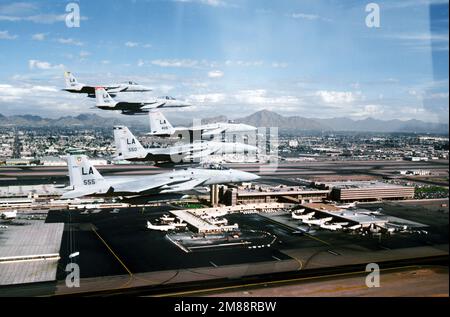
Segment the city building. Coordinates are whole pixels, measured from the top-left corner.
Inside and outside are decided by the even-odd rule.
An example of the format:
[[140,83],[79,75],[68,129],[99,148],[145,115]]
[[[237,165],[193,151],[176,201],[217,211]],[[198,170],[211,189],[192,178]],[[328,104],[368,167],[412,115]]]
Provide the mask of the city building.
[[362,201],[396,200],[411,199],[414,197],[415,188],[411,186],[407,186],[385,183],[378,181],[347,181],[345,182],[336,182],[316,184],[319,188],[328,189],[330,190],[330,199],[341,202]]
[[284,202],[293,203],[297,203],[320,202],[327,198],[330,192],[330,191],[326,189],[324,190],[316,189],[304,186],[282,186],[271,187],[269,186],[251,186],[233,187],[219,186],[219,200],[224,204],[230,206],[245,204],[270,203]]

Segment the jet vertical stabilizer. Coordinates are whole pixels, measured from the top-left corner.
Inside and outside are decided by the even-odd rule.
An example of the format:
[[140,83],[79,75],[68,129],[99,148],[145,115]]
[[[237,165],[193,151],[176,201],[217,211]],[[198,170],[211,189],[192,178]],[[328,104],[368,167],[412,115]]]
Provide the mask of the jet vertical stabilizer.
[[159,111],[151,111],[150,113],[149,111],[150,128],[151,132],[148,134],[153,135],[171,135],[176,132],[175,131],[175,130],[171,124],[163,114]]
[[70,185],[74,190],[66,193],[61,197],[65,198],[69,198],[78,197],[79,193],[83,193],[83,195],[87,195],[98,191],[102,186],[104,182],[104,179],[94,166],[90,162],[85,155],[71,155],[67,157],[70,181]]
[[65,72],[64,74],[66,87],[67,89],[71,89],[78,88],[80,85],[74,75],[70,72]]
[[96,87],[95,90],[96,102],[96,106],[103,109],[106,108],[114,108],[117,103],[103,87]]
[[116,149],[116,160],[125,159],[140,157],[140,156],[145,157],[147,153],[145,149],[137,139],[130,131],[127,127],[123,126],[114,126],[114,138]]

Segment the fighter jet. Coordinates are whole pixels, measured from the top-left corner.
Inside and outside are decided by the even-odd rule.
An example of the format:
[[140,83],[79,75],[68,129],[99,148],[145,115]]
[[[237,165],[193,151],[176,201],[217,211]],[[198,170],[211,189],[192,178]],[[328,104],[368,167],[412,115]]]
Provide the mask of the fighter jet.
[[149,221],[147,221],[147,228],[151,230],[164,231],[176,230],[176,226],[172,224],[167,224],[157,225],[153,224]]
[[[62,90],[73,93],[84,93],[88,95],[88,97],[95,98],[95,86],[91,86],[78,82],[74,75],[70,72],[65,72],[65,89]],[[115,84],[103,87],[112,95],[114,96],[120,92],[147,92],[151,91],[151,89],[142,85],[135,83],[137,82],[127,81],[129,82]]]
[[192,168],[186,169],[176,170],[155,175],[136,176],[128,177],[117,176],[103,177],[91,163],[85,155],[71,155],[66,157],[68,164],[70,183],[69,190],[62,195],[63,199],[77,198],[85,196],[99,196],[138,197],[165,194],[187,192],[192,190],[199,186],[205,186],[215,184],[238,183],[251,181],[260,178],[257,175],[242,171],[223,168],[217,169]]
[[15,211],[5,211],[1,213],[0,214],[0,218],[4,220],[12,220],[16,218],[17,216],[17,210],[13,210]]
[[226,132],[230,133],[255,131],[257,129],[256,127],[244,124],[228,123],[215,123],[196,126],[188,127],[176,127],[174,128],[164,115],[159,111],[149,111],[150,127],[151,131],[148,135],[157,136],[172,136],[185,131],[191,133],[194,131],[200,131],[202,138],[210,137],[215,135],[219,135]]
[[292,212],[291,215],[292,219],[297,220],[307,220],[312,218],[315,214],[315,212],[311,212],[306,214],[298,214],[294,212]]
[[98,87],[95,89],[96,103],[96,107],[100,109],[107,110],[117,110],[122,112],[122,114],[128,115],[147,114],[150,110],[160,108],[176,108],[189,107],[190,105],[177,100],[174,98],[169,96],[159,97],[153,100],[149,101],[135,102],[119,101],[115,101],[111,96],[105,89],[104,87]]
[[332,231],[336,231],[344,228],[343,227],[343,226],[349,224],[347,223],[322,223],[324,224],[319,224],[320,228]]
[[332,217],[326,217],[328,218],[314,219],[307,219],[303,220],[303,223],[310,225],[317,225],[319,226],[324,224],[332,220],[334,218]]
[[219,154],[234,154],[257,153],[257,147],[241,143],[220,142],[212,141],[204,141],[172,146],[165,148],[144,148],[134,135],[130,132],[128,128],[124,126],[114,126],[114,138],[116,149],[116,153],[115,160],[142,161],[152,161],[158,163],[186,163],[203,160],[210,155]]
[[357,202],[352,202],[354,203],[340,204],[336,204],[335,206],[342,209],[351,209],[356,207]]

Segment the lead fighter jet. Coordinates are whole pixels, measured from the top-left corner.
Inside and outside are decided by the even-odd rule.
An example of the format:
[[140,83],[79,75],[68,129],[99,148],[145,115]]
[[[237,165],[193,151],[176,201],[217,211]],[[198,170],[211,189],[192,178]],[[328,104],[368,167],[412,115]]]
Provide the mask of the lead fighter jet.
[[[65,89],[62,90],[73,93],[84,93],[88,95],[88,97],[95,98],[95,90],[96,86],[91,86],[78,82],[74,75],[70,72],[65,72],[64,77],[65,75]],[[110,85],[104,87],[106,91],[110,92],[114,97],[116,93],[123,92],[148,92],[152,90],[149,88],[131,81]]]
[[207,138],[225,133],[233,133],[248,132],[257,130],[257,128],[246,124],[238,123],[228,123],[223,122],[219,123],[204,124],[196,126],[186,127],[173,127],[164,115],[160,111],[154,110],[149,113],[150,127],[151,131],[148,135],[161,137],[166,136],[173,136],[183,132],[184,131],[191,133],[194,131],[200,131],[202,138]]
[[115,101],[111,96],[105,89],[104,87],[98,87],[95,89],[96,103],[96,107],[103,110],[117,110],[122,112],[122,114],[129,115],[146,114],[153,109],[162,108],[176,108],[189,107],[190,105],[186,103],[181,102],[172,97],[167,96],[163,97],[160,97],[150,101],[135,102],[121,101]]
[[67,157],[70,182],[70,190],[63,194],[61,198],[76,198],[86,196],[114,196],[129,197],[150,196],[162,194],[178,193],[189,192],[197,187],[218,184],[247,182],[260,178],[257,175],[242,171],[222,168],[216,169],[192,168],[172,171],[154,175],[138,176],[127,177],[117,176],[103,177],[89,161],[85,155],[71,155]]

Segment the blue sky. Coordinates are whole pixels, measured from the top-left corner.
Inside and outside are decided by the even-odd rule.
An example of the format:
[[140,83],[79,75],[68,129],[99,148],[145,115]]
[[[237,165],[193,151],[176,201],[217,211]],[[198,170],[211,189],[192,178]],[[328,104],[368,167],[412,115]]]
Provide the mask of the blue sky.
[[148,95],[128,94],[121,97],[134,100],[167,94],[190,101],[195,107],[169,114],[174,117],[205,117],[224,114],[233,119],[265,108],[286,115],[327,118],[336,117],[394,119],[417,119],[436,122],[448,122],[448,0],[395,0],[376,1],[380,8],[381,28],[368,28],[365,22],[367,1],[311,0],[146,0],[116,0],[78,1],[82,17],[80,28],[67,28],[65,22],[65,6],[72,1],[31,1],[21,2],[0,0],[0,113],[7,115],[28,113],[54,117],[63,115],[93,112],[105,115],[101,111],[92,109],[93,100],[63,92],[63,70],[71,70],[81,82],[96,85],[131,80],[154,87],[154,91]]

